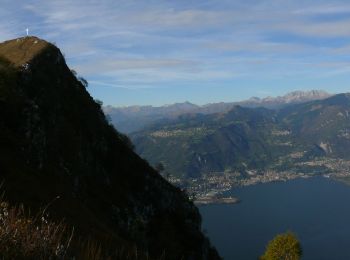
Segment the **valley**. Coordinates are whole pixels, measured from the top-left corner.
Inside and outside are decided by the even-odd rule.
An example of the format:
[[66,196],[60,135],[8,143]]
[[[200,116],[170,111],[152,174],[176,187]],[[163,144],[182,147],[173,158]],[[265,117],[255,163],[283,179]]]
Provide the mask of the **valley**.
[[146,127],[140,131],[130,134],[132,140],[139,155],[147,160],[153,165],[161,165],[161,175],[171,183],[186,191],[194,201],[204,199],[209,203],[218,203],[217,197],[223,196],[225,192],[233,188],[271,182],[287,181],[299,178],[308,178],[316,176],[322,176],[345,180],[350,177],[350,159],[348,149],[350,142],[349,134],[350,130],[350,94],[340,94],[325,98],[293,104],[278,109],[254,108],[235,106],[227,112],[210,114],[185,114],[172,118],[160,120]]
[[208,176],[219,176],[223,181],[224,185],[245,185],[282,179],[289,179],[304,175],[345,174],[349,173],[349,164],[350,156],[347,151],[350,144],[349,132],[350,128],[350,94],[339,94],[326,99],[311,101],[286,107],[278,110],[262,108],[246,108],[237,106],[225,113],[219,113],[206,115],[198,114],[190,114],[182,115],[174,119],[163,120],[147,127],[143,130],[130,135],[138,154],[149,161],[153,165],[162,164],[164,176],[170,175],[185,181],[193,179],[199,180]]

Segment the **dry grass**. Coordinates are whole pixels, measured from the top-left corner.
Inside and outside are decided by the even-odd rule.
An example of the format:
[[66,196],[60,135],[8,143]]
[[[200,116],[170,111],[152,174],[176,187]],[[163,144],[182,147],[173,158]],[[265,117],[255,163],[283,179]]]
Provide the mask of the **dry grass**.
[[[89,260],[151,260],[152,258],[140,251],[135,247],[116,245],[115,250],[110,249],[106,251],[102,245],[94,240],[86,239],[82,239],[77,236],[73,237],[74,229],[69,229],[63,222],[57,223],[48,220],[49,216],[46,212],[47,209],[55,200],[48,204],[39,214],[34,217],[30,216],[29,212],[26,212],[23,206],[12,207],[6,202],[2,200],[0,195],[0,260],[25,259],[41,260],[46,259],[66,259]],[[163,256],[157,259],[167,259]]]
[[16,207],[10,207],[7,203],[2,201],[0,204],[0,255],[2,259],[63,259],[67,252],[72,236],[67,236],[67,227],[62,223],[56,223],[48,221],[44,211],[43,211],[35,217],[31,217],[27,214],[22,206]]
[[48,43],[35,37],[25,37],[0,43],[0,55],[5,57],[7,59],[17,67],[22,65],[30,61],[39,53],[50,45]]

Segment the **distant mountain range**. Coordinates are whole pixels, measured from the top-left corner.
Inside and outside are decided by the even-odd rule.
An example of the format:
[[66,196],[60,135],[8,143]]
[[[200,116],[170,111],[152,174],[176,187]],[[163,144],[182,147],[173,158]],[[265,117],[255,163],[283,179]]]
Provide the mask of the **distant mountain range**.
[[[182,115],[174,119],[163,119],[143,130],[131,135],[137,152],[153,164],[162,163],[170,174],[185,177],[199,177],[204,174],[215,172],[221,173],[228,172],[266,171],[270,170],[281,171],[286,170],[298,172],[325,172],[331,170],[336,170],[336,166],[329,166],[329,160],[350,160],[350,94],[340,94],[325,98],[328,94],[321,92],[309,92],[310,95],[298,92],[274,100],[274,106],[278,103],[279,109],[271,109],[259,107],[253,108],[234,106],[229,112],[210,114],[190,114]],[[323,99],[299,103],[303,100],[317,96]],[[315,157],[320,161],[315,163]],[[271,99],[265,99],[265,103]],[[299,104],[295,104],[297,99]],[[289,106],[284,106],[288,102]]]
[[261,98],[253,97],[247,100],[236,102],[230,102],[226,103],[224,102],[207,104],[202,106],[196,105],[189,102],[179,103],[159,107],[147,106],[111,107],[113,106],[108,106],[104,107],[104,112],[109,115],[113,123],[121,132],[128,133],[138,131],[156,121],[160,119],[169,118],[173,118],[183,114],[190,113],[209,114],[226,112],[233,108],[235,105],[239,105],[243,107],[251,107],[249,108],[260,107],[271,108],[275,109],[284,107],[290,105],[297,104],[314,100],[319,100],[327,98],[331,96],[329,93],[318,90],[314,90],[310,91],[297,91],[278,97],[271,97]]

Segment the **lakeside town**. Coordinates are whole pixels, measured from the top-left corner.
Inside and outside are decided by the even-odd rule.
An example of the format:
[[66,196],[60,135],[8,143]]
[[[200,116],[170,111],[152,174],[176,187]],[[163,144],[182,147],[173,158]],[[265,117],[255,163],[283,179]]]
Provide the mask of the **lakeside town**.
[[266,171],[248,170],[244,172],[214,172],[209,174],[205,174],[200,178],[182,180],[168,174],[168,181],[186,191],[189,196],[197,205],[220,204],[231,204],[238,203],[240,199],[230,196],[225,196],[225,193],[237,187],[247,186],[265,183],[276,182],[283,182],[293,180],[299,178],[309,178],[317,176],[322,176],[326,178],[331,178],[345,183],[350,185],[350,161],[340,159],[324,158],[318,158],[312,161],[294,163],[295,167],[288,170],[281,171],[271,170]]

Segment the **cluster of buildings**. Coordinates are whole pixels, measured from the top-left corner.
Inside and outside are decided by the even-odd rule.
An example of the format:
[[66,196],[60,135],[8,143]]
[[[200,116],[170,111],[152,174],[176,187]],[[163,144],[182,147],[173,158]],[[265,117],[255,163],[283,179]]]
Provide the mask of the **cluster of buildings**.
[[[319,158],[312,161],[296,163],[297,169],[303,169],[304,166],[306,170],[298,172],[294,169],[290,170],[280,171],[269,170],[264,172],[259,172],[255,170],[250,170],[243,173],[237,172],[212,173],[203,175],[202,178],[181,180],[170,175],[168,180],[175,185],[185,190],[190,197],[200,205],[214,203],[235,203],[239,201],[235,198],[223,196],[225,193],[235,187],[254,185],[256,184],[280,181],[287,181],[299,178],[307,178],[315,176],[321,176],[339,179],[344,178],[349,178],[349,184],[350,182],[350,161],[340,159],[324,158]],[[321,166],[323,170],[319,172],[315,171],[310,171],[310,166],[319,169]]]

